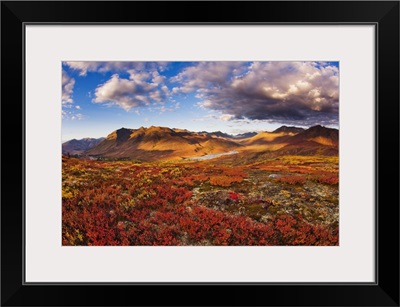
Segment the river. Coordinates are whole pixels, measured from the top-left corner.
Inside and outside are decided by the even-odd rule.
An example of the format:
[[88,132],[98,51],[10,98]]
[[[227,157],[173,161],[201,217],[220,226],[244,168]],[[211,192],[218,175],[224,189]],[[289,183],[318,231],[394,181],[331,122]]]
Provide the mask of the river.
[[238,151],[229,151],[229,152],[213,154],[204,155],[204,156],[195,157],[187,158],[187,160],[193,160],[200,161],[207,160],[220,157],[222,156],[229,155],[238,154]]

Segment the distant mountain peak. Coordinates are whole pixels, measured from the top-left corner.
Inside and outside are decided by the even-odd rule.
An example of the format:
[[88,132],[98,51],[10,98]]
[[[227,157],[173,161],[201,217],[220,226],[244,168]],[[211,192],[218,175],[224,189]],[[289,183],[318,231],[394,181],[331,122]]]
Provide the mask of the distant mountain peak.
[[104,139],[104,137],[98,138],[94,138],[86,137],[88,138],[78,139],[80,140],[75,139],[75,138],[63,143],[62,146],[62,153],[65,154],[69,154],[74,155],[78,154],[78,155],[95,146]]
[[286,126],[284,125],[279,128],[273,131],[272,133],[299,133],[303,131],[304,131],[304,129],[299,127],[291,126]]

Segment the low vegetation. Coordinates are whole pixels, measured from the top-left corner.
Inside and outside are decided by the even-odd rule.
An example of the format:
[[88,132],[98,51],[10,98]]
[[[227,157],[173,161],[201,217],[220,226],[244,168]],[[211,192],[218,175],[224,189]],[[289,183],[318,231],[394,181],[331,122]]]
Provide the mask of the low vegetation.
[[205,161],[180,161],[148,162],[87,160],[63,156],[62,167],[62,245],[246,245],[338,245],[338,156],[282,156],[245,158],[242,153]]

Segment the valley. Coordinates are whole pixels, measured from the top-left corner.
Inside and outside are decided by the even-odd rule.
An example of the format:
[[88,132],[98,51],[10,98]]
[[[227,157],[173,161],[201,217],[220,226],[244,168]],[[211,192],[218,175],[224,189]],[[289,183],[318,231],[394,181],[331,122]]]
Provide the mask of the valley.
[[217,132],[194,132],[186,130],[152,126],[148,128],[131,129],[121,128],[87,146],[76,142],[63,143],[62,170],[62,245],[142,245],[205,246],[228,245],[234,246],[319,245],[330,246],[339,244],[339,160],[338,156],[339,140],[338,130],[317,125],[307,129],[283,126],[271,132],[250,133],[245,135],[235,136]]

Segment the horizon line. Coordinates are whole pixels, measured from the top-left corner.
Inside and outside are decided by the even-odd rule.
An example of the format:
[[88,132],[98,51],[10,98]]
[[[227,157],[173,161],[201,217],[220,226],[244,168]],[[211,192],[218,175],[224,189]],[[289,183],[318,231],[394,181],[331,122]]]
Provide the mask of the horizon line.
[[110,134],[116,131],[123,129],[131,130],[148,129],[152,127],[157,128],[167,128],[173,130],[179,129],[180,130],[185,130],[191,132],[200,133],[204,132],[205,133],[221,133],[226,134],[230,136],[235,136],[242,135],[248,133],[259,133],[266,132],[271,133],[283,127],[292,128],[300,128],[306,130],[310,129],[310,128],[319,126],[330,129],[334,129],[339,130],[339,128],[335,128],[318,124],[311,126],[308,127],[304,126],[283,125],[277,128],[272,130],[273,131],[262,130],[256,131],[258,130],[249,131],[241,133],[233,134],[221,131],[222,130],[217,130],[209,131],[205,130],[197,131],[190,130],[186,128],[171,127],[163,126],[149,125],[151,126],[141,126],[138,128],[129,128],[123,127],[116,129],[104,136],[96,137],[88,136],[77,139],[78,138],[73,138],[66,140],[62,140],[62,144],[63,143],[74,140],[93,139],[105,138]]

